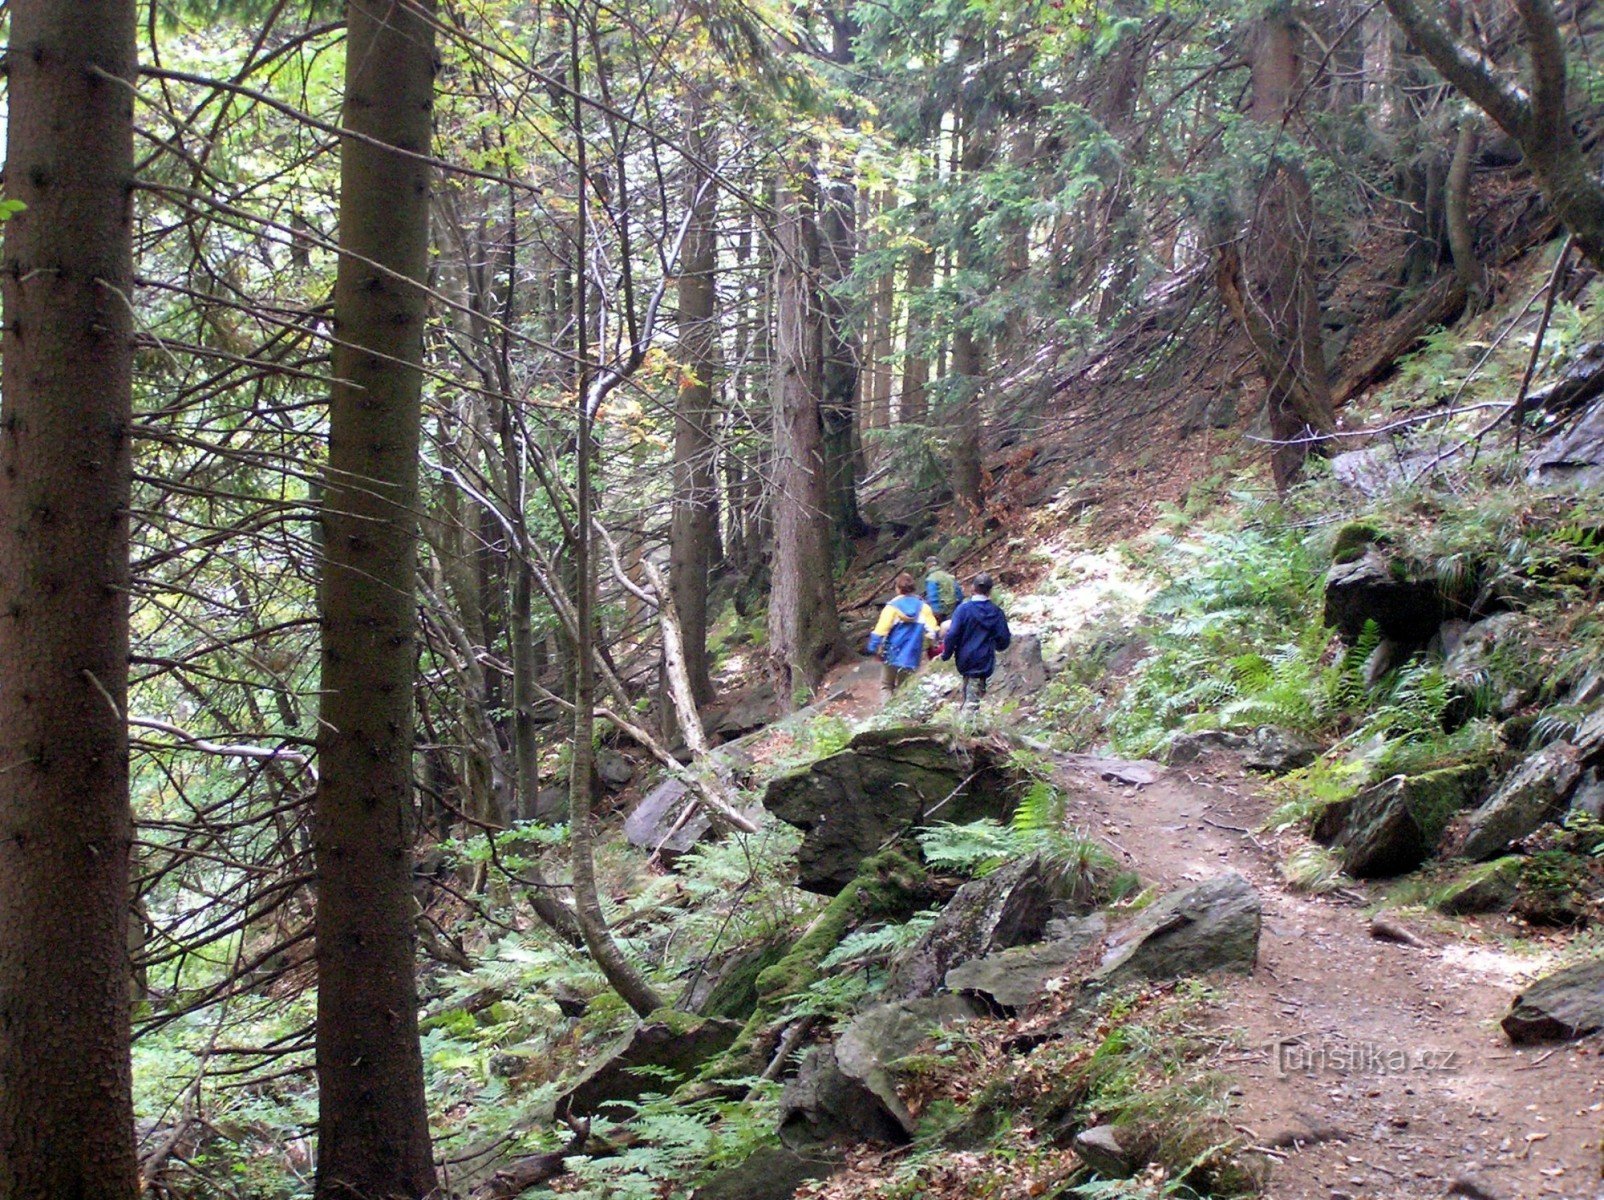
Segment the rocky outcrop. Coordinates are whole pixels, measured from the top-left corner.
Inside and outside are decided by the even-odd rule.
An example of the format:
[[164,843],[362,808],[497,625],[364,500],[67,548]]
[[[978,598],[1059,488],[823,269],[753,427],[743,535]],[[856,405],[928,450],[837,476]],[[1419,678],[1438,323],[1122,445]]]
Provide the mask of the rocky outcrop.
[[1080,876],[1071,864],[1034,853],[1002,867],[986,877],[963,885],[928,930],[893,962],[888,976],[885,995],[901,999],[932,995],[941,989],[950,969],[968,961],[1012,947],[1039,941],[1052,917],[1074,897]]
[[701,813],[696,814],[676,831],[675,827],[689,793],[688,784],[672,778],[662,782],[644,797],[626,816],[624,824],[625,836],[630,845],[653,852],[683,853],[694,847],[710,828],[710,820]]
[[673,1089],[661,1073],[662,1069],[685,1077],[716,1055],[729,1048],[742,1028],[740,1022],[714,1019],[698,1019],[667,1013],[644,1020],[607,1050],[556,1101],[557,1116],[583,1116],[612,1110],[615,1115],[628,1113],[623,1102],[632,1101],[649,1092],[665,1092]]
[[1107,1178],[1122,1179],[1133,1175],[1139,1165],[1125,1143],[1127,1139],[1116,1126],[1102,1125],[1081,1130],[1074,1138],[1072,1144],[1077,1154],[1092,1170]]
[[1275,775],[1284,774],[1308,765],[1314,761],[1322,749],[1320,743],[1302,733],[1274,726],[1261,726],[1249,734],[1241,762],[1247,768]]
[[1327,805],[1315,819],[1313,837],[1336,850],[1345,871],[1356,878],[1390,877],[1416,868],[1434,853],[1450,819],[1477,793],[1487,776],[1484,768],[1461,766],[1410,776],[1395,776],[1342,801]]
[[1568,429],[1538,450],[1531,458],[1528,473],[1530,481],[1541,485],[1558,486],[1571,490],[1594,490],[1604,483],[1604,404],[1596,404],[1580,416]]
[[1324,623],[1336,627],[1347,642],[1356,642],[1368,622],[1374,622],[1384,637],[1406,648],[1424,647],[1436,632],[1444,614],[1436,580],[1420,576],[1406,563],[1372,544],[1351,561],[1338,561],[1328,570],[1324,598]]
[[900,1143],[910,1139],[916,1122],[897,1092],[891,1068],[896,1061],[907,1056],[936,1031],[973,1018],[979,1010],[964,997],[949,995],[874,1006],[854,1019],[832,1045],[816,1046],[804,1059],[797,1076],[785,1087],[780,1104],[780,1138],[790,1149],[801,1150],[865,1140]]
[[1597,957],[1559,970],[1539,980],[1517,997],[1501,1024],[1510,1041],[1518,1043],[1576,1039],[1604,1029],[1604,957]]
[[1513,842],[1532,833],[1543,823],[1560,815],[1581,774],[1577,748],[1568,743],[1558,742],[1545,747],[1521,763],[1474,813],[1460,850],[1465,857],[1481,860],[1503,854]]
[[1466,915],[1507,910],[1515,899],[1519,888],[1523,859],[1517,856],[1509,856],[1471,867],[1436,894],[1432,903],[1439,911],[1452,915]]
[[991,690],[995,695],[1029,700],[1035,697],[1047,683],[1048,673],[1044,662],[1040,637],[1034,634],[1017,634],[1009,648],[998,655],[997,670]]
[[1109,938],[1101,965],[1088,982],[1104,987],[1142,980],[1164,980],[1219,972],[1251,973],[1256,964],[1261,924],[1261,906],[1258,894],[1246,878],[1234,871],[1166,896],[1141,911]]
[[720,1171],[692,1192],[693,1200],[791,1200],[797,1188],[803,1183],[828,1177],[841,1165],[840,1156],[824,1152],[803,1154],[782,1146],[760,1147],[742,1163]]
[[798,855],[798,886],[820,894],[835,895],[855,878],[863,861],[887,844],[932,821],[967,822],[983,817],[1006,819],[1016,806],[1023,783],[1005,748],[985,741],[957,741],[944,731],[920,726],[862,732],[838,753],[770,782],[763,803],[776,817],[804,831]]
[[603,787],[609,791],[618,791],[628,786],[635,776],[635,765],[628,758],[616,751],[606,747],[602,747],[596,751],[595,765],[596,775]]
[[1522,613],[1507,612],[1497,614],[1457,629],[1452,621],[1444,625],[1444,674],[1464,693],[1484,689],[1490,692],[1493,711],[1502,716],[1515,712],[1536,697],[1540,680],[1535,667],[1537,657],[1532,648],[1533,630],[1531,618]]
[[1127,920],[1111,926],[1104,913],[1054,923],[1052,940],[979,958],[950,971],[945,982],[950,989],[975,996],[1004,1011],[1022,1010],[1051,992],[1092,989],[1223,972],[1249,973],[1255,968],[1261,924],[1261,905],[1256,891],[1242,875],[1231,872],[1189,888],[1170,893]]
[[945,982],[948,989],[983,1000],[989,1007],[1005,1012],[1021,1011],[1050,992],[1059,980],[1073,979],[1075,986],[1097,966],[1108,921],[1101,912],[1083,918],[1056,922],[1052,939],[1038,944],[1021,946],[971,960],[948,971]]

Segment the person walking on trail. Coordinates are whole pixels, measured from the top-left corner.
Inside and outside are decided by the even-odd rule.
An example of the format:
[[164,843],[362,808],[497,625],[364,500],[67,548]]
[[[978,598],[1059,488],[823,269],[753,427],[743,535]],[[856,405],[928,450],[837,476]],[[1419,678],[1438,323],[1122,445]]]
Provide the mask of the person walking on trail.
[[902,571],[895,580],[899,595],[885,606],[867,646],[866,653],[879,655],[883,662],[881,685],[883,697],[888,700],[899,685],[921,665],[927,640],[937,637],[938,623],[930,607],[916,595],[916,582],[911,574]]
[[942,658],[953,660],[963,682],[961,708],[968,709],[977,706],[986,693],[990,677],[996,668],[996,652],[1005,649],[1011,644],[1011,635],[1005,613],[989,599],[994,583],[989,573],[982,572],[973,577],[971,597],[956,607],[945,635]]
[[926,560],[925,599],[940,624],[945,622],[964,598],[962,586],[952,574],[945,570],[939,559],[931,557]]

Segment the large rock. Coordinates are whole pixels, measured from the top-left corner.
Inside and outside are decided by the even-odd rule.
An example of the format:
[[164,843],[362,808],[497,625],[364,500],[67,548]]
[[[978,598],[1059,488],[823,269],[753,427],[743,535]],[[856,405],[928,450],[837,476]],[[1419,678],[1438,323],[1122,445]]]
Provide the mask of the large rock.
[[623,1102],[633,1101],[646,1093],[672,1091],[673,1084],[665,1081],[659,1070],[666,1070],[684,1077],[731,1045],[742,1028],[740,1021],[687,1018],[678,1013],[663,1019],[647,1018],[601,1055],[556,1101],[557,1116],[582,1116],[611,1111],[613,1115],[625,1115],[629,1110]]
[[1322,748],[1319,742],[1302,733],[1273,726],[1261,726],[1250,733],[1242,761],[1244,766],[1254,770],[1279,775],[1307,766],[1315,760]]
[[1530,702],[1537,693],[1540,680],[1533,665],[1538,659],[1529,649],[1532,621],[1525,614],[1509,612],[1497,614],[1467,626],[1451,639],[1445,637],[1444,674],[1461,690],[1487,687],[1492,692],[1494,711],[1500,715],[1508,715]]
[[1054,939],[982,957],[948,971],[947,988],[976,997],[1003,1011],[1023,1010],[1049,994],[1224,972],[1251,973],[1256,963],[1261,924],[1261,905],[1256,891],[1242,875],[1232,872],[1170,894],[1111,928],[1104,913],[1053,923]]
[[841,752],[771,781],[762,802],[778,818],[804,831],[798,858],[798,886],[820,894],[836,895],[856,877],[861,863],[887,844],[934,820],[961,823],[987,817],[1006,819],[1016,807],[1023,780],[1010,764],[1007,750],[987,742],[959,741],[941,730],[919,726],[861,732]]
[[1574,490],[1594,490],[1604,483],[1604,404],[1595,404],[1580,416],[1568,429],[1539,449],[1530,459],[1528,473],[1531,482]]
[[736,739],[770,724],[782,711],[771,683],[763,682],[709,710],[704,716],[705,731],[710,737],[715,735],[725,740]]
[[1508,910],[1518,892],[1524,860],[1518,856],[1508,856],[1470,867],[1435,895],[1432,904],[1438,910],[1451,915],[1465,915]]
[[595,765],[597,777],[605,788],[610,791],[618,791],[628,786],[635,776],[635,765],[630,759],[616,751],[606,747],[596,750]]
[[1100,1125],[1081,1130],[1073,1140],[1073,1147],[1082,1160],[1094,1171],[1107,1178],[1122,1179],[1133,1175],[1138,1165],[1118,1129],[1110,1125]]
[[782,1146],[762,1146],[740,1164],[721,1170],[692,1193],[693,1200],[791,1200],[797,1188],[803,1183],[828,1177],[842,1164],[839,1155],[824,1153],[803,1154]]
[[698,812],[676,830],[676,826],[689,793],[688,785],[677,779],[670,778],[662,782],[644,797],[626,816],[624,824],[625,837],[631,845],[653,852],[661,850],[669,855],[683,853],[693,848],[710,829],[710,822],[705,814]]
[[1562,969],[1539,980],[1517,997],[1501,1024],[1508,1037],[1516,1043],[1576,1039],[1604,1029],[1604,957],[1597,957]]
[[945,982],[950,990],[982,999],[991,1007],[1007,1012],[1021,1011],[1061,986],[1061,981],[1072,979],[1078,988],[1080,979],[1096,968],[1108,922],[1102,913],[1094,913],[1082,919],[1055,923],[1057,936],[1040,944],[1020,946],[969,961],[948,971]]
[[1043,657],[1040,636],[1033,634],[1021,634],[1014,637],[1009,648],[998,655],[997,670],[991,690],[995,695],[1029,700],[1035,698],[1047,683],[1048,673]]
[[1446,826],[1455,813],[1461,810],[1481,787],[1487,774],[1482,768],[1461,766],[1410,776],[1396,776],[1363,791],[1352,798],[1327,805],[1314,822],[1313,836],[1336,850],[1346,872],[1356,878],[1388,877],[1415,869],[1435,852]]
[[1374,621],[1384,637],[1409,648],[1423,647],[1430,641],[1443,617],[1442,605],[1435,579],[1419,577],[1407,563],[1372,545],[1353,561],[1334,563],[1327,573],[1324,614],[1325,624],[1336,627],[1348,642],[1356,641],[1369,621]]
[[1481,860],[1503,854],[1512,842],[1531,834],[1543,823],[1560,816],[1581,775],[1577,748],[1567,742],[1556,742],[1545,747],[1522,762],[1473,815],[1460,852],[1466,857]]
[[1033,854],[1003,866],[990,875],[963,885],[928,930],[893,962],[886,984],[886,996],[898,998],[929,996],[940,990],[950,969],[975,958],[1040,939],[1050,919],[1073,898],[1080,875],[1070,863]]
[[890,1069],[937,1031],[976,1017],[978,1008],[964,997],[950,995],[873,1006],[855,1018],[831,1046],[815,1047],[805,1058],[797,1077],[784,1089],[780,1104],[780,1140],[796,1150],[859,1140],[907,1142],[915,1129],[915,1119],[899,1096]]
[[1256,965],[1261,923],[1261,906],[1258,894],[1246,878],[1235,871],[1168,895],[1144,909],[1109,938],[1101,965],[1088,982],[1102,987],[1146,980],[1165,980],[1217,972],[1251,973]]
[[1595,820],[1604,819],[1604,774],[1595,766],[1584,772],[1571,796],[1569,807],[1570,812],[1583,814]]

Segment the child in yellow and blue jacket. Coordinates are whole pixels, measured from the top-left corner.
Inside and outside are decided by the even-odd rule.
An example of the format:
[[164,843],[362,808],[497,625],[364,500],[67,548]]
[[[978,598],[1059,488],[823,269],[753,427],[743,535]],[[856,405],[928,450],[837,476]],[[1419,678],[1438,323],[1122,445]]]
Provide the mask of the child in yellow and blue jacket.
[[927,639],[934,640],[938,635],[938,623],[929,605],[915,594],[917,585],[912,574],[903,571],[896,579],[899,596],[885,606],[867,646],[867,653],[879,655],[883,661],[881,685],[883,696],[888,699],[898,686],[919,667],[923,659]]

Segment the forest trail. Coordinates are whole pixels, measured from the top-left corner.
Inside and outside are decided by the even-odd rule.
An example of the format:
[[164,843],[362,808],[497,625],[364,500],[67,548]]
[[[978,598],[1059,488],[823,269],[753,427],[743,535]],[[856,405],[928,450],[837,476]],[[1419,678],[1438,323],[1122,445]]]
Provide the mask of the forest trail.
[[1523,1048],[1511,1046],[1497,1025],[1523,981],[1537,973],[1541,960],[1509,953],[1494,942],[1430,936],[1434,949],[1421,949],[1373,938],[1366,909],[1355,900],[1299,893],[1281,880],[1268,838],[1258,833],[1272,807],[1255,780],[1223,754],[1166,773],[1143,790],[1069,776],[1068,823],[1113,850],[1148,883],[1167,890],[1234,868],[1255,884],[1264,904],[1259,966],[1250,980],[1223,984],[1222,1032],[1241,1035],[1218,1064],[1241,1086],[1233,1121],[1255,1144],[1268,1148],[1276,1165],[1266,1195],[1271,1200],[1410,1200],[1447,1194],[1515,1200],[1556,1197],[1592,1200],[1599,1195],[1598,1140],[1604,1105],[1598,1042]]

